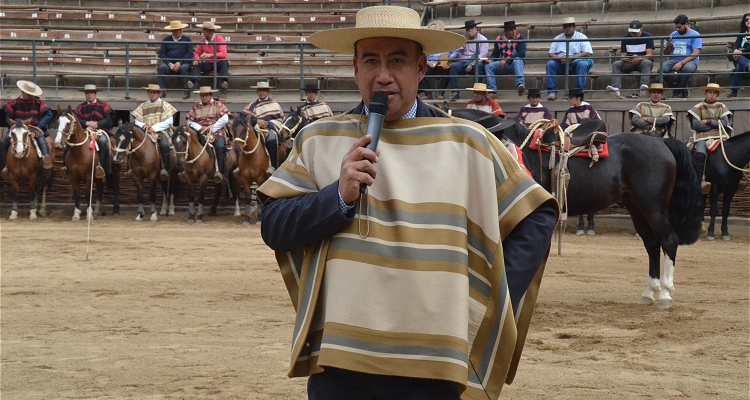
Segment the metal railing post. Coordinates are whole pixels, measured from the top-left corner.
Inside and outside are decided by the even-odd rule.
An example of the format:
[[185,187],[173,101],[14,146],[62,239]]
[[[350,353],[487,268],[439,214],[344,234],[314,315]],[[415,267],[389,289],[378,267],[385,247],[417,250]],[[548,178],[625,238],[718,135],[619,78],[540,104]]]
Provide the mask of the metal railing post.
[[125,98],[128,99],[130,98],[129,92],[130,92],[130,78],[129,74],[130,56],[129,52],[130,48],[130,42],[126,41],[125,46],[125,87],[126,89]]
[[216,53],[217,49],[217,45],[214,41],[213,46],[213,87],[214,89],[218,89],[217,82],[217,57]]
[[37,57],[36,44],[36,40],[32,40],[32,65],[33,81],[36,85],[37,83]]
[[663,84],[664,82],[663,72],[664,58],[664,39],[662,38],[658,41],[660,41],[660,47],[661,49],[659,59],[660,63],[659,70],[659,82]]
[[300,56],[299,65],[300,63],[300,73],[299,80],[300,94],[300,98],[302,98],[304,93],[303,92],[305,86],[304,79],[304,46],[303,44],[299,44]]
[[564,66],[565,68],[565,83],[564,87],[565,89],[564,96],[567,95],[569,86],[568,82],[569,76],[569,66],[570,68],[569,53],[570,41],[566,37],[566,43],[565,41],[566,49],[565,59],[566,61]]

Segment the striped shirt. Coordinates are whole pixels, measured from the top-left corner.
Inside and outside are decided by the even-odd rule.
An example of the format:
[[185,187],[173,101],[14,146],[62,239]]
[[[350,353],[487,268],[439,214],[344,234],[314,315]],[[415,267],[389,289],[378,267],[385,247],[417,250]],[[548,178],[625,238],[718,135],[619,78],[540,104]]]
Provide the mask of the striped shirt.
[[468,109],[472,109],[479,110],[490,113],[494,114],[504,119],[505,114],[496,100],[485,97],[482,102],[475,102],[473,99],[468,101],[464,108]]
[[46,131],[46,125],[53,117],[50,107],[38,98],[24,99],[20,96],[4,104],[3,108],[6,114],[6,121],[9,119],[19,119],[23,120],[32,119],[31,124],[40,128]]
[[566,112],[560,126],[565,129],[572,125],[576,124],[580,124],[583,119],[596,120],[601,120],[599,115],[592,105],[584,101],[580,106],[574,106],[569,108]]
[[331,110],[329,106],[325,103],[320,101],[316,101],[312,102],[306,102],[298,107],[300,114],[304,116],[309,122],[315,121],[322,118],[329,117],[333,115]]
[[529,103],[520,109],[516,117],[524,126],[528,127],[537,121],[543,119],[552,120],[553,117],[549,109],[539,104],[533,108]]

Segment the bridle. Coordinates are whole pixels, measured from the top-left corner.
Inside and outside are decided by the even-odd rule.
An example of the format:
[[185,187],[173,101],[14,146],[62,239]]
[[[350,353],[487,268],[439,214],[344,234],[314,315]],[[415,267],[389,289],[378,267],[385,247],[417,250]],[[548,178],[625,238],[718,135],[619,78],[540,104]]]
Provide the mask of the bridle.
[[[291,138],[301,124],[303,120],[302,116],[295,114],[292,114],[283,124],[281,130],[286,129],[289,133],[289,135]],[[287,127],[287,122],[295,116],[296,115],[297,115],[297,121],[295,125],[291,128]]]
[[[191,160],[186,160],[184,163],[191,164],[198,160],[202,156],[210,142],[212,141],[213,135],[209,132],[210,126],[203,129],[204,132],[207,132],[203,134],[206,135],[206,142],[205,144],[197,156]],[[177,158],[180,155],[184,155],[184,158],[187,159],[189,153],[190,137],[190,130],[183,130],[183,132],[177,134],[180,136],[185,136],[186,140],[186,144],[185,151],[177,151],[175,148],[175,154]]]
[[[234,137],[233,141],[243,143],[242,152],[243,154],[248,155],[253,154],[259,147],[261,140],[260,136],[256,131],[255,134],[258,139],[255,145],[252,150],[247,151],[244,147],[247,147],[247,141],[249,138],[249,133],[250,129],[248,125],[246,119],[241,118],[236,121],[245,128],[245,139],[238,137]],[[285,124],[282,128],[286,128]]]
[[69,125],[67,128],[67,132],[63,131],[62,133],[65,137],[65,144],[71,147],[77,147],[86,144],[91,137],[93,132],[86,130],[84,132],[86,135],[82,141],[78,143],[72,143],[69,141],[73,133],[74,125],[79,125],[78,120],[74,116],[69,113],[66,113],[66,117],[69,121]]
[[118,153],[125,153],[125,156],[132,154],[139,150],[146,142],[149,138],[149,134],[145,132],[142,140],[140,144],[139,144],[134,148],[132,148],[132,143],[136,140],[132,132],[132,128],[133,127],[129,128],[130,136],[127,140],[127,147],[123,149],[119,146],[116,146],[115,151]]
[[12,153],[15,157],[20,158],[27,158],[30,152],[31,140],[31,132],[27,125],[23,124],[22,126],[26,133],[21,135],[22,139],[22,143],[23,149],[20,156],[18,154],[16,149],[17,143],[17,137],[13,129],[10,139],[10,144],[12,149]]

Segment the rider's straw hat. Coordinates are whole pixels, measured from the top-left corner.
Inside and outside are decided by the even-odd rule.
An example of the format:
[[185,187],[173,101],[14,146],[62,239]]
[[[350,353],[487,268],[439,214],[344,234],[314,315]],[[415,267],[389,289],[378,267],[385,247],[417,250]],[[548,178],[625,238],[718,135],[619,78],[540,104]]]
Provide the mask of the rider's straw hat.
[[148,91],[156,91],[161,92],[162,90],[158,84],[150,84],[146,87],[141,88],[144,89]]
[[195,91],[193,91],[193,93],[204,94],[206,94],[218,92],[218,90],[215,90],[210,87],[212,86],[201,86],[199,90]]
[[41,88],[34,83],[30,81],[22,80],[18,80],[17,83],[18,88],[23,92],[35,97],[41,96],[43,92]]
[[221,26],[217,25],[212,22],[208,21],[207,21],[202,24],[197,24],[196,26],[199,28],[211,30],[216,30],[221,29]]
[[484,83],[474,83],[473,87],[471,88],[466,88],[466,90],[477,91],[490,92],[494,91],[492,89],[488,89],[486,84]]
[[342,28],[316,32],[310,36],[310,42],[317,47],[345,54],[354,54],[354,46],[357,41],[368,38],[385,37],[409,39],[422,45],[423,51],[427,54],[439,53],[457,49],[464,45],[466,41],[464,37],[456,33],[443,31],[435,29],[425,29],[420,26],[420,15],[414,10],[399,6],[373,6],[360,9],[356,15],[356,23],[354,28]]
[[83,88],[78,90],[80,92],[98,92],[102,91],[102,89],[98,89],[96,85],[90,84],[85,84]]
[[649,91],[664,91],[664,87],[662,83],[652,83],[650,87],[649,86]]
[[258,89],[271,89],[271,87],[267,81],[259,81],[258,83],[257,81],[257,86],[251,86],[251,88]]
[[716,83],[708,83],[706,86],[700,87],[700,90],[704,92],[704,93],[709,90],[718,91],[716,92],[722,93],[726,93],[727,91],[728,90],[722,88]]

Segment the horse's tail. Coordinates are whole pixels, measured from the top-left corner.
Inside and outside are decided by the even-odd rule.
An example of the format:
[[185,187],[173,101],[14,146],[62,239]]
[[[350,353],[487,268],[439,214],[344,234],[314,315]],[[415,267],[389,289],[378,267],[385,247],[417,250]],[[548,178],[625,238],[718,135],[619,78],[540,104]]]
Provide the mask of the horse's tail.
[[698,240],[701,230],[704,204],[701,196],[700,179],[697,175],[691,153],[684,144],[673,138],[663,138],[664,142],[672,153],[676,161],[676,179],[669,205],[669,222],[679,238],[679,245],[692,244]]

